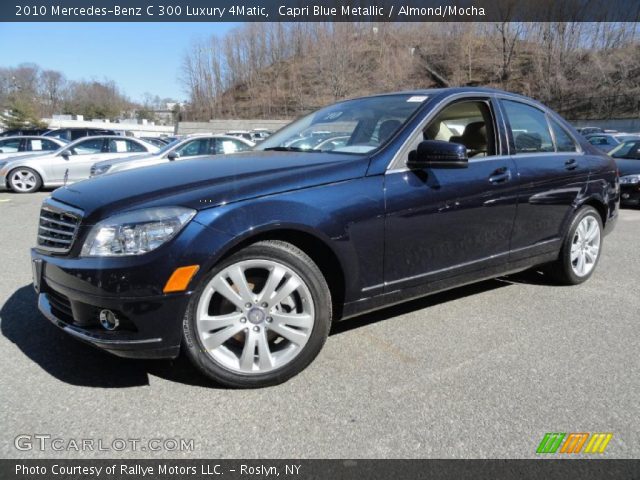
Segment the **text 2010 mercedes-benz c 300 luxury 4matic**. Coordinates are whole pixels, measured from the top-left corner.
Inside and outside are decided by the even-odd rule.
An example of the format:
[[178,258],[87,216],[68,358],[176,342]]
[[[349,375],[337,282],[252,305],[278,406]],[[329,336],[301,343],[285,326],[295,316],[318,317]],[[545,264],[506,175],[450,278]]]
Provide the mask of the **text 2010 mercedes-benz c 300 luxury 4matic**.
[[308,115],[268,138],[252,151],[209,159],[187,160],[103,176],[58,189],[42,204],[37,245],[32,251],[34,283],[39,295],[39,308],[47,318],[73,336],[122,357],[172,358],[183,349],[200,370],[219,383],[235,387],[258,387],[282,382],[304,369],[320,351],[334,321],[438,291],[544,264],[552,277],[565,284],[580,284],[592,275],[600,257],[604,236],[616,222],[619,199],[619,179],[614,161],[591,146],[555,113],[529,98],[494,90],[459,88],[386,94],[341,102]]

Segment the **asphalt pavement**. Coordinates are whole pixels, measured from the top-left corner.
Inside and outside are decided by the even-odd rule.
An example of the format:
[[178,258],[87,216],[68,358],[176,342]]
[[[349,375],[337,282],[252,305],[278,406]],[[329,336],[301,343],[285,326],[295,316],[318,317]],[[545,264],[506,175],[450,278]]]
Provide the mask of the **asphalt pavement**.
[[[541,273],[529,272],[473,285],[369,314],[337,325],[318,358],[304,372],[283,385],[262,390],[236,391],[214,387],[182,358],[172,361],[122,360],[71,339],[39,315],[31,282],[29,249],[35,242],[39,205],[48,193],[21,195],[0,192],[0,426],[0,456],[4,458],[114,458],[118,457],[187,458],[535,458],[535,450],[546,432],[610,432],[614,434],[602,458],[640,458],[640,210],[623,209],[616,230],[605,239],[603,255],[595,275],[581,287],[551,286]],[[149,439],[158,439],[164,450],[152,451]],[[93,450],[80,448],[82,439],[95,441]],[[175,449],[172,440],[182,440],[186,448]],[[120,452],[121,439],[129,445]],[[54,438],[58,450],[50,450]]]

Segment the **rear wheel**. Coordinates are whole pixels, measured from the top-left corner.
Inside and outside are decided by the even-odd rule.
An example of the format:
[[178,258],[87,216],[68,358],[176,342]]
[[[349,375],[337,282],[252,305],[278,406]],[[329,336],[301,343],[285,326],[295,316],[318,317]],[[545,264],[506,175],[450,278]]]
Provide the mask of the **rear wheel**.
[[221,384],[239,388],[262,387],[280,383],[300,372],[316,357],[327,338],[331,321],[331,300],[327,284],[318,267],[306,254],[294,246],[281,241],[265,241],[252,245],[227,258],[209,274],[191,300],[183,325],[184,339],[188,356],[197,367],[208,376]]
[[20,167],[11,171],[8,176],[8,183],[10,188],[17,193],[32,193],[40,189],[42,185],[42,180],[39,174],[35,171],[29,168],[24,167]]
[[551,265],[550,272],[557,281],[563,284],[573,285],[583,283],[593,274],[599,260],[602,246],[602,222],[599,212],[592,207],[586,205],[578,211],[573,220],[563,243],[560,256],[556,262]]

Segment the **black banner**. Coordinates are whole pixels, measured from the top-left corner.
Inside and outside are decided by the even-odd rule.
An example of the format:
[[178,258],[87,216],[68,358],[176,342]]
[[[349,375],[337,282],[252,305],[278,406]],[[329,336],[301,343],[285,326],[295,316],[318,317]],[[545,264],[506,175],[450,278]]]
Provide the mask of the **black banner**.
[[0,460],[0,479],[5,480],[49,480],[53,479],[68,480],[102,479],[106,480],[145,479],[161,480],[204,479],[223,478],[227,480],[256,478],[305,479],[344,479],[373,480],[380,479],[409,480],[449,478],[459,480],[503,479],[536,480],[543,479],[548,480],[578,478],[582,480],[597,479],[638,479],[640,474],[640,460],[440,460],[210,460],[50,460]]
[[636,0],[411,0],[404,1],[384,0],[356,0],[352,1],[334,0],[249,0],[236,2],[217,0],[17,0],[0,2],[0,21],[9,22],[250,22],[362,21],[367,22],[434,22],[447,21],[468,22],[536,21],[545,22],[555,21],[574,22],[598,21],[619,22],[637,22],[640,18],[640,2]]

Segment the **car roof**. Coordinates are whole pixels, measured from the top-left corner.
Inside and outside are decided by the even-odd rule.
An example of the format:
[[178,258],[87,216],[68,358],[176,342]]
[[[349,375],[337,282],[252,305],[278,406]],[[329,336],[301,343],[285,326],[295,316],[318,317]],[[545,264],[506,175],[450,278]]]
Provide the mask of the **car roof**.
[[48,140],[59,141],[65,144],[65,140],[57,137],[50,137],[39,135],[13,135],[15,136],[0,137],[0,141],[11,139],[35,139]]

